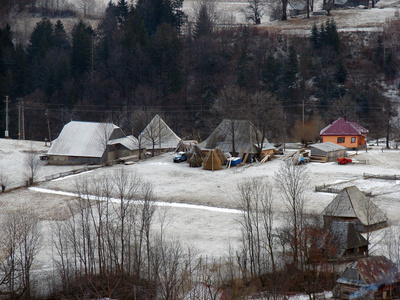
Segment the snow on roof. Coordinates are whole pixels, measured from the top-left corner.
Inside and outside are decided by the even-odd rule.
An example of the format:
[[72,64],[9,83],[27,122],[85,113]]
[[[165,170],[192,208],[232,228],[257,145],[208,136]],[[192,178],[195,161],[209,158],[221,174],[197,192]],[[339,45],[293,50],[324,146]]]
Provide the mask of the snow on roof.
[[330,124],[321,130],[320,134],[321,136],[326,135],[358,135],[365,136],[366,133],[368,133],[368,130],[356,123],[351,121],[348,121],[342,118],[339,118],[331,124]]
[[107,144],[109,145],[113,145],[120,144],[124,146],[126,148],[132,151],[132,150],[136,150],[139,149],[139,144],[138,139],[131,135],[125,137],[109,140]]
[[[235,143],[235,152],[238,152],[244,149],[248,150],[251,146],[251,153],[258,153],[257,147],[261,144],[262,135],[260,131],[256,129],[250,121],[244,120],[232,120],[224,119],[205,141],[197,145],[202,149],[210,150],[218,147],[224,152],[233,152],[232,146],[232,140],[234,137]],[[262,145],[262,150],[274,149],[275,147],[264,138]]]
[[354,218],[358,218],[362,224],[367,226],[384,222],[386,222],[387,218],[383,212],[367,197],[355,186],[351,186],[343,189],[332,201],[323,211],[322,214],[326,216],[343,217]]
[[48,152],[48,155],[79,156],[77,157],[102,157],[106,146],[104,141],[110,138],[115,129],[119,129],[119,127],[111,123],[84,122],[80,121],[72,121],[65,125],[57,139],[53,142]]
[[308,147],[313,148],[321,150],[325,152],[332,152],[334,151],[347,149],[347,148],[331,142],[325,142],[323,143],[313,144]]
[[141,141],[141,147],[146,148],[153,148],[153,142],[156,149],[160,148],[164,149],[171,148],[176,148],[181,139],[175,134],[172,130],[161,118],[157,113],[154,117],[142,132],[139,136],[139,138]]

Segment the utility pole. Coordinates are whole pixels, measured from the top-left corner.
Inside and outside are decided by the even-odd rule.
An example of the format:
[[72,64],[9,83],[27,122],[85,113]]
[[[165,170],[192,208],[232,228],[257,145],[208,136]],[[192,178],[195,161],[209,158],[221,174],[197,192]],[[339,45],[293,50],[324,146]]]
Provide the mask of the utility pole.
[[25,129],[24,114],[24,103],[23,101],[21,102],[22,108],[22,135],[24,141],[25,139]]
[[9,98],[10,97],[6,96],[6,102],[5,100],[6,104],[6,125],[5,134],[5,138],[9,138],[9,132],[8,127],[9,121],[8,108]]
[[21,99],[19,98],[17,98],[18,104],[17,103],[18,109],[18,139],[21,140]]
[[49,138],[49,142],[51,146],[51,133],[50,129],[49,116],[49,112],[47,108],[45,114],[47,118],[48,130]]

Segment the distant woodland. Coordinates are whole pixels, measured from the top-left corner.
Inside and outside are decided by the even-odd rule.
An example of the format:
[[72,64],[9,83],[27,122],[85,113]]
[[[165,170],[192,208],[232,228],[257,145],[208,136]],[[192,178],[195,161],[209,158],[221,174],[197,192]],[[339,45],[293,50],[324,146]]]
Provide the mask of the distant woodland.
[[383,32],[339,33],[336,24],[328,18],[321,26],[313,26],[308,37],[286,36],[255,25],[224,27],[218,26],[216,12],[210,4],[198,2],[195,21],[189,23],[181,9],[183,0],[138,0],[133,7],[123,0],[116,4],[108,4],[96,29],[78,18],[70,33],[65,30],[62,15],[69,14],[67,9],[57,15],[57,11],[38,10],[35,1],[19,1],[18,7],[12,7],[12,1],[2,1],[0,12],[4,15],[12,8],[16,13],[25,9],[31,13],[61,17],[56,23],[45,16],[37,23],[25,44],[15,42],[11,25],[4,24],[0,31],[0,87],[1,111],[0,130],[2,137],[6,126],[6,95],[9,100],[9,130],[11,139],[24,135],[26,139],[40,140],[56,138],[64,124],[72,120],[113,122],[123,128],[126,134],[138,135],[157,112],[181,138],[203,140],[223,118],[251,120],[256,126],[268,128],[268,139],[279,144],[283,139],[307,142],[318,140],[319,131],[333,119],[345,116],[370,130],[370,138],[398,138],[397,104],[387,91],[399,89],[397,78],[400,70],[400,21],[387,22]]

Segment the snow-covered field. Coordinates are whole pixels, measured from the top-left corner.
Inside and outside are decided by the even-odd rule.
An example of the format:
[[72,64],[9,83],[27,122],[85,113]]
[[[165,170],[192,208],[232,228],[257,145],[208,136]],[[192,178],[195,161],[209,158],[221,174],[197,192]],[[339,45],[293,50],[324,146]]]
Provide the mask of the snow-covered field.
[[[173,164],[173,153],[167,153],[160,156],[141,161],[132,165],[119,165],[97,169],[89,172],[49,181],[43,181],[30,188],[25,187],[9,191],[0,195],[0,213],[6,213],[10,210],[17,210],[27,209],[38,214],[43,223],[45,235],[50,236],[50,227],[53,221],[66,217],[67,203],[74,198],[75,183],[85,177],[112,174],[118,169],[135,170],[142,175],[144,179],[152,183],[157,197],[159,211],[166,212],[167,218],[166,234],[171,238],[179,239],[184,245],[194,247],[200,255],[217,258],[227,255],[230,248],[235,248],[239,243],[240,229],[238,223],[240,215],[236,209],[237,185],[247,179],[258,178],[271,185],[275,190],[274,207],[277,217],[276,224],[280,224],[285,217],[286,209],[274,187],[274,174],[279,170],[283,157],[278,157],[264,164],[258,163],[211,172],[198,168],[190,168],[187,163]],[[372,193],[372,199],[387,215],[392,225],[400,225],[400,182],[374,179],[363,179],[363,173],[376,174],[400,174],[400,150],[385,150],[378,147],[367,152],[351,153],[354,160],[367,160],[367,164],[339,165],[333,162],[325,163],[311,163],[306,166],[311,180],[307,190],[306,212],[319,214],[330,201],[334,198],[335,194],[315,192],[315,186],[333,183],[335,188],[342,188],[346,186],[355,185],[363,191]],[[47,149],[42,142],[19,141],[0,139],[0,164],[2,175],[15,184],[24,181],[24,169],[23,158],[25,151],[32,149],[43,152]],[[40,171],[38,180],[44,180],[45,176],[78,168],[74,167],[44,165]],[[45,239],[47,243],[37,258],[37,268],[49,268],[50,241]],[[157,220],[153,226],[159,226]]]

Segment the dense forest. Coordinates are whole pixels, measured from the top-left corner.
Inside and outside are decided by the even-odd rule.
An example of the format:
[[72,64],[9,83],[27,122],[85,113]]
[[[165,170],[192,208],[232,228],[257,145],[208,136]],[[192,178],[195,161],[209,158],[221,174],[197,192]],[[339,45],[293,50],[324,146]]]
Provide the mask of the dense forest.
[[26,47],[13,39],[13,28],[6,24],[0,31],[0,97],[3,101],[0,131],[4,132],[6,126],[5,98],[9,99],[9,129],[11,138],[17,138],[21,127],[26,139],[40,140],[56,138],[64,124],[72,120],[109,121],[121,126],[126,133],[138,135],[155,113],[160,114],[180,137],[204,139],[222,118],[249,119],[260,127],[267,128],[268,139],[282,143],[282,137],[304,142],[316,140],[320,129],[332,119],[346,116],[369,129],[371,138],[386,137],[397,138],[397,129],[394,119],[397,115],[397,104],[385,93],[394,83],[399,71],[400,53],[398,38],[400,22],[394,21],[387,23],[383,32],[340,34],[334,22],[328,18],[321,26],[313,26],[308,37],[285,36],[262,27],[250,26],[220,27],[216,22],[216,13],[207,2],[197,5],[195,20],[189,23],[182,9],[182,1],[140,0],[133,6],[122,0],[115,4],[109,4],[96,28],[78,19],[71,32],[66,32],[61,19],[54,23],[45,17],[38,22],[31,33]]

